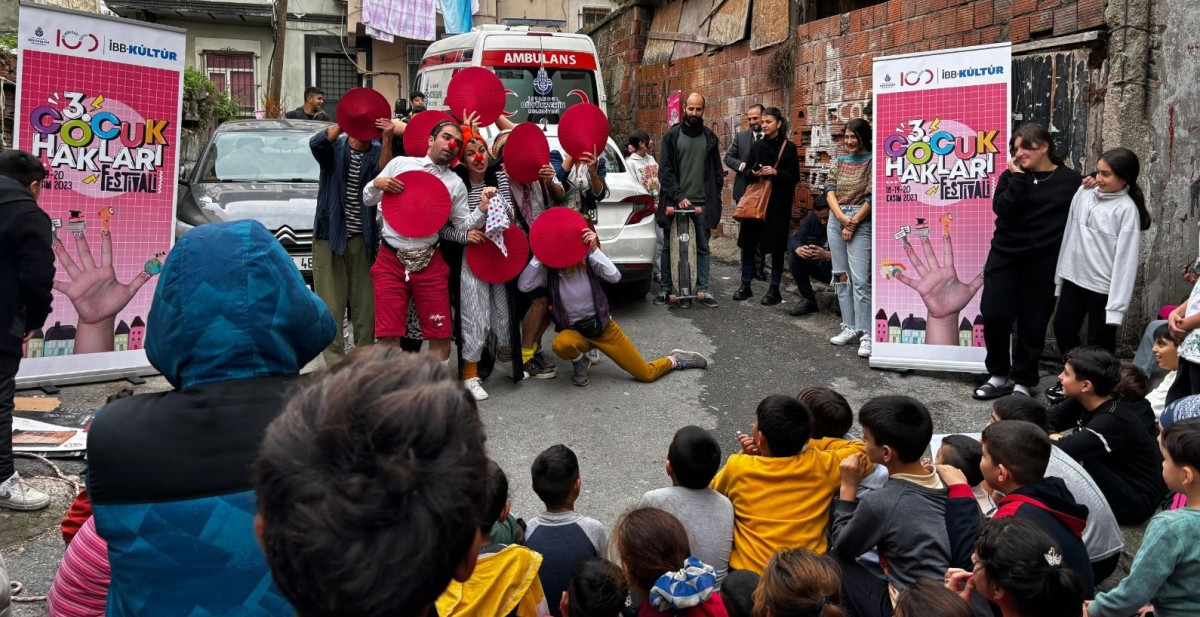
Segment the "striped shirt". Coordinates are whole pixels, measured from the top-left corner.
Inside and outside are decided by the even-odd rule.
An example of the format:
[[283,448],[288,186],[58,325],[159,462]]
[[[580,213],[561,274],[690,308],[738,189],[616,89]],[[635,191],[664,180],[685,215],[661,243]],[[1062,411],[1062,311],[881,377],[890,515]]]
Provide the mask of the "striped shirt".
[[839,204],[844,205],[859,205],[871,201],[872,173],[872,161],[870,153],[863,153],[838,156],[832,166],[828,175],[826,190],[834,192]]
[[361,178],[361,168],[364,153],[350,148],[350,162],[346,186],[346,193],[344,203],[347,236],[349,237],[361,234],[364,230],[361,218],[361,197],[362,193]]
[[52,617],[99,617],[105,615],[107,594],[111,576],[106,543],[96,532],[94,518],[88,517],[67,548],[47,597],[47,614]]

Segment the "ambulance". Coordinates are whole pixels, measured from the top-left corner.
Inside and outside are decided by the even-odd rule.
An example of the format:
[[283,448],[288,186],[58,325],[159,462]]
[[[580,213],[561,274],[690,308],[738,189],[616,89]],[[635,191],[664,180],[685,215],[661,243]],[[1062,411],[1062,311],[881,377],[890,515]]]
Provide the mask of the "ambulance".
[[[558,122],[565,110],[579,103],[592,103],[607,111],[607,101],[595,44],[587,35],[531,31],[527,26],[484,25],[464,34],[446,38],[430,45],[421,61],[415,89],[425,94],[427,108],[447,110],[445,99],[447,87],[456,70],[479,65],[494,71],[506,87],[507,104],[504,114],[512,123],[532,122],[543,128],[552,149],[561,150],[557,136]],[[621,271],[623,287],[634,296],[644,296],[651,288],[655,247],[654,200],[627,170],[620,150],[610,137],[604,153],[609,194],[598,206],[596,229],[605,253]],[[494,129],[486,132],[490,139]]]

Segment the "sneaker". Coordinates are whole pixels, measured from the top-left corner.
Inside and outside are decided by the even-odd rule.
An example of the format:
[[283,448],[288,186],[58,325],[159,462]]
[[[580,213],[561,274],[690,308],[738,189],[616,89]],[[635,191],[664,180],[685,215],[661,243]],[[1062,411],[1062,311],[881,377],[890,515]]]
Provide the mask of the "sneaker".
[[587,386],[590,382],[588,373],[592,365],[592,361],[588,355],[584,354],[579,360],[572,361],[573,367],[573,372],[572,381],[575,386]]
[[797,301],[796,305],[789,310],[789,315],[797,317],[817,312],[819,310],[816,302],[807,298],[802,298]]
[[862,336],[859,342],[858,355],[861,357],[866,358],[870,357],[872,348],[872,340],[867,336]]
[[43,492],[27,484],[24,480],[20,478],[19,473],[15,473],[0,485],[0,507],[23,511],[32,511],[46,508],[50,503],[50,496]]
[[604,356],[599,349],[594,349],[587,352],[587,355],[591,361],[593,366],[600,363]]
[[527,378],[544,379],[551,379],[555,378],[557,374],[556,367],[552,364],[548,366],[542,364],[536,356],[522,366]]
[[668,291],[663,287],[658,293],[653,300],[653,304],[661,306],[667,304],[668,300]]
[[1044,394],[1048,402],[1053,405],[1056,405],[1064,401],[1066,397],[1063,391],[1062,385],[1061,381],[1045,390]]
[[477,401],[487,400],[489,397],[488,393],[483,388],[481,384],[481,380],[477,377],[464,380],[464,385]]
[[842,329],[838,334],[830,338],[829,341],[831,344],[844,346],[858,341],[861,335],[858,331],[853,328],[843,324]]
[[670,356],[674,357],[676,361],[678,370],[693,369],[704,369],[708,367],[708,360],[702,355],[696,352],[687,351],[676,349],[671,351]]
[[714,296],[708,291],[702,291],[703,297],[701,298],[697,297],[697,302],[707,307],[714,308],[718,307],[718,303]]

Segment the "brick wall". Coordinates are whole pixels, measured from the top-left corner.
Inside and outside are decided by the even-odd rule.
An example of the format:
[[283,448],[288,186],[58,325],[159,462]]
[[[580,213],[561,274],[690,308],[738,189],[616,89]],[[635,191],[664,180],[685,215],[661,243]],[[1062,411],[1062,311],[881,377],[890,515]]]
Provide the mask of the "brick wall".
[[[666,100],[673,91],[700,91],[707,96],[706,122],[726,145],[734,132],[743,129],[741,115],[754,102],[777,106],[789,113],[792,135],[800,149],[804,181],[797,191],[797,208],[807,207],[812,197],[811,187],[821,187],[828,164],[836,154],[836,140],[845,121],[860,115],[871,94],[872,57],[1009,41],[1015,44],[1104,27],[1104,0],[891,0],[884,3],[797,26],[789,42],[758,52],[750,52],[748,40],[702,55],[651,65],[639,64],[652,14],[648,7],[627,8],[591,33],[600,51],[608,94],[613,137],[620,143],[636,127],[648,131],[654,139],[666,131]],[[774,53],[791,53],[795,70],[791,85],[779,87],[770,81],[767,70]]]

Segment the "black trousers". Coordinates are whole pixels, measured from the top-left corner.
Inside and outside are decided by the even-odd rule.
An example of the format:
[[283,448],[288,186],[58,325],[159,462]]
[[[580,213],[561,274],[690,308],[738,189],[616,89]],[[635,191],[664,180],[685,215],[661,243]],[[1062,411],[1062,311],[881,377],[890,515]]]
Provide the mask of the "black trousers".
[[1164,404],[1169,404],[1179,399],[1200,393],[1200,364],[1193,363],[1180,357],[1176,374],[1176,378],[1169,389]]
[[842,605],[850,609],[850,613],[856,617],[891,617],[893,611],[886,577],[879,567],[869,568],[854,560],[847,559],[832,551],[828,554],[835,558],[842,572]]
[[0,483],[8,479],[15,471],[12,447],[12,429],[15,389],[15,378],[20,364],[20,356],[12,356],[0,351]]
[[802,258],[792,253],[789,256],[789,268],[797,286],[799,295],[814,302],[816,298],[810,279],[815,279],[827,284],[832,282],[832,260],[822,260]]
[[[1045,345],[1046,330],[1054,310],[1054,275],[1058,256],[1054,253],[1035,255],[1012,255],[990,251],[984,270],[984,286],[981,301],[981,312],[983,320],[987,370],[991,375],[1010,376],[1017,384],[1032,387],[1039,381],[1038,361]],[[1012,338],[1014,321],[1016,325],[1017,340],[1013,345]]]
[[1069,281],[1063,280],[1054,321],[1054,334],[1060,350],[1064,355],[1080,345],[1080,333],[1085,317],[1088,323],[1087,332],[1087,341],[1089,345],[1102,347],[1115,354],[1117,327],[1106,323],[1106,306],[1108,302],[1108,295],[1085,289]]

